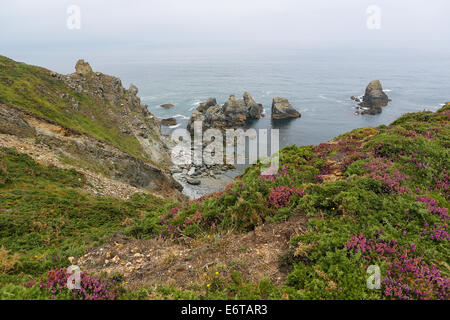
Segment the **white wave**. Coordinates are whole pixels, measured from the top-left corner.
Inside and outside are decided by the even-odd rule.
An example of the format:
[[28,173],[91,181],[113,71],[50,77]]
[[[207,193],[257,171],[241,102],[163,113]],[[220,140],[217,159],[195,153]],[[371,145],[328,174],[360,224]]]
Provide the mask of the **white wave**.
[[384,92],[392,92],[392,90],[390,89],[383,89]]
[[184,115],[178,114],[171,117],[174,118],[180,118],[186,120],[187,120],[190,118]]
[[175,124],[177,125],[169,126],[170,129],[173,129],[178,127],[182,124]]
[[141,97],[141,100],[145,101],[154,100],[158,99],[158,97],[152,96],[145,96]]
[[345,104],[345,102],[341,100],[329,98],[321,94],[320,93],[319,98],[320,98],[324,100],[330,101],[342,104]]

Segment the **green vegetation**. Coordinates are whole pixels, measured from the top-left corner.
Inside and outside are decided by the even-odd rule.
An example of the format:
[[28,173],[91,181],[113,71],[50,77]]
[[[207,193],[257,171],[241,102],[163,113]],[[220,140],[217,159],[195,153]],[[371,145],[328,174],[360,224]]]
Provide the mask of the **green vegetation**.
[[[299,214],[309,216],[308,231],[289,240],[294,249],[281,259],[292,268],[284,286],[278,287],[268,280],[251,284],[235,271],[227,278],[213,276],[206,287],[193,287],[186,291],[176,287],[143,288],[122,292],[114,297],[121,299],[442,299],[449,299],[449,237],[448,232],[450,140],[449,109],[445,107],[436,113],[426,112],[406,114],[389,126],[358,129],[318,146],[288,147],[281,150],[279,170],[268,176],[260,175],[264,165],[260,163],[251,167],[223,191],[185,204],[177,204],[146,195],[136,195],[130,202],[91,196],[79,189],[85,183],[83,176],[74,171],[43,167],[26,156],[9,149],[0,149],[0,279],[0,298],[11,296],[23,298],[49,298],[48,294],[34,285],[26,286],[21,284],[41,277],[48,269],[65,266],[68,256],[78,256],[88,248],[99,245],[116,232],[135,237],[151,237],[158,234],[167,237],[189,236],[193,238],[230,231],[245,232],[260,224],[280,221]],[[380,290],[371,290],[366,287],[367,269],[371,265],[380,266],[382,281]],[[62,292],[54,298],[71,298]]]
[[228,280],[218,276],[214,277],[209,284],[203,288],[195,287],[190,290],[181,290],[175,287],[162,286],[158,286],[154,288],[142,288],[138,290],[130,291],[121,296],[121,299],[144,300],[150,299],[155,300],[179,299],[182,300],[222,300],[226,299],[249,300],[280,300],[286,297],[290,289],[286,287],[278,288],[268,280],[263,280],[257,283],[250,283],[243,278],[238,272],[233,272]]
[[[280,157],[281,168],[272,176],[261,176],[261,164],[248,168],[245,173],[224,191],[169,210],[160,222],[164,227],[164,234],[168,236],[185,235],[192,236],[206,232],[230,230],[245,232],[264,222],[277,221],[298,213],[310,216],[309,231],[290,240],[297,250],[288,261],[294,261],[293,270],[288,277],[287,285],[295,289],[289,296],[296,299],[381,299],[385,298],[408,299],[447,299],[449,282],[449,240],[448,227],[449,190],[450,132],[448,107],[436,113],[424,112],[404,115],[388,127],[358,129],[316,147],[308,146],[283,148]],[[379,265],[383,278],[383,287],[379,290],[369,290],[366,285],[366,268],[371,265]],[[155,230],[158,220],[144,219],[138,230]]]
[[84,254],[88,248],[97,246],[116,233],[126,233],[130,223],[145,213],[164,209],[170,202],[150,195],[136,194],[129,202],[103,197],[94,197],[80,189],[85,183],[84,176],[75,171],[42,166],[26,155],[4,147],[0,151],[0,273],[0,283],[2,287],[7,283],[14,285],[37,279],[51,269],[57,267],[67,267],[69,257]]

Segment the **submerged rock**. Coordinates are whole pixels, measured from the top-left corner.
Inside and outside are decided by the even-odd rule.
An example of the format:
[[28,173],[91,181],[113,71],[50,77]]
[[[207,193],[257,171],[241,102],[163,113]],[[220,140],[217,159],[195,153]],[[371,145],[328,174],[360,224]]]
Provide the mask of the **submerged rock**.
[[161,124],[167,126],[172,126],[177,124],[177,122],[175,118],[166,118],[161,120]]
[[167,109],[174,107],[174,105],[172,104],[162,104],[164,105],[160,105],[160,107]]
[[361,99],[357,97],[353,96],[351,96],[351,100],[356,101],[354,102],[360,103],[361,101]]
[[280,97],[275,97],[273,98],[272,109],[272,119],[278,119],[297,118],[301,117],[301,114],[296,110],[295,110],[289,102],[288,99]]
[[382,112],[382,107],[378,106],[376,107],[371,107],[367,109],[362,111],[361,114],[365,115],[366,114],[370,115],[374,115],[378,114]]

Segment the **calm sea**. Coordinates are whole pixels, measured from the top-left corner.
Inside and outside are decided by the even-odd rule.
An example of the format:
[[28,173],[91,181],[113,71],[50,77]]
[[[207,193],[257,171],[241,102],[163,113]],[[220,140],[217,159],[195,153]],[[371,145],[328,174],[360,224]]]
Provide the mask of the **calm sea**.
[[[273,50],[229,49],[152,49],[141,47],[122,49],[113,48],[109,49],[100,48],[52,50],[27,50],[3,53],[16,60],[43,66],[62,73],[72,73],[77,58],[83,58],[90,62],[94,70],[120,77],[126,87],[133,82],[138,88],[142,102],[149,105],[149,110],[160,118],[175,117],[184,128],[192,112],[199,103],[209,97],[216,97],[219,103],[223,104],[231,94],[241,97],[244,91],[249,91],[256,101],[263,104],[267,117],[251,123],[250,128],[280,128],[280,146],[295,144],[300,145],[321,143],[349,130],[360,127],[388,124],[404,113],[425,110],[435,110],[450,99],[450,57],[449,53],[403,50],[394,51],[378,50],[364,50],[356,47],[344,50],[320,49]],[[355,105],[349,97],[363,95],[367,83],[378,78],[392,101],[379,115],[355,115]],[[299,119],[274,123],[270,118],[271,101],[274,96],[286,97],[303,116]],[[173,108],[167,110],[158,106],[167,103],[175,104]]]

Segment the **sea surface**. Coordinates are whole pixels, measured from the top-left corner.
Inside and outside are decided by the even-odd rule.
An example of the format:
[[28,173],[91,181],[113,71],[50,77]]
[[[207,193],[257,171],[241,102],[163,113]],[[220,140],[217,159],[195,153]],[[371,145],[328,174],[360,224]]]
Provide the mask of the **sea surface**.
[[[120,48],[75,48],[8,51],[1,53],[19,61],[42,66],[63,73],[72,73],[76,60],[82,58],[88,61],[94,70],[120,77],[127,88],[133,82],[138,88],[142,103],[148,104],[149,110],[159,118],[176,117],[180,128],[185,127],[191,114],[201,101],[214,96],[221,105],[233,94],[239,98],[247,90],[265,109],[266,117],[251,123],[248,127],[268,129],[275,128],[280,130],[280,146],[316,144],[327,141],[343,133],[356,128],[390,123],[404,113],[425,110],[435,111],[445,102],[450,100],[450,56],[447,52],[420,50],[365,50],[357,47],[346,49],[287,49],[283,50],[240,48],[231,49],[209,48],[151,48],[140,46]],[[350,100],[350,96],[362,96],[369,81],[379,79],[392,102],[378,115],[359,115],[355,113],[356,104]],[[286,97],[301,114],[301,118],[288,121],[273,122],[270,117],[271,103],[274,96]],[[159,106],[168,103],[175,104],[172,109],[164,109]],[[173,128],[164,128],[164,133],[168,134]]]

